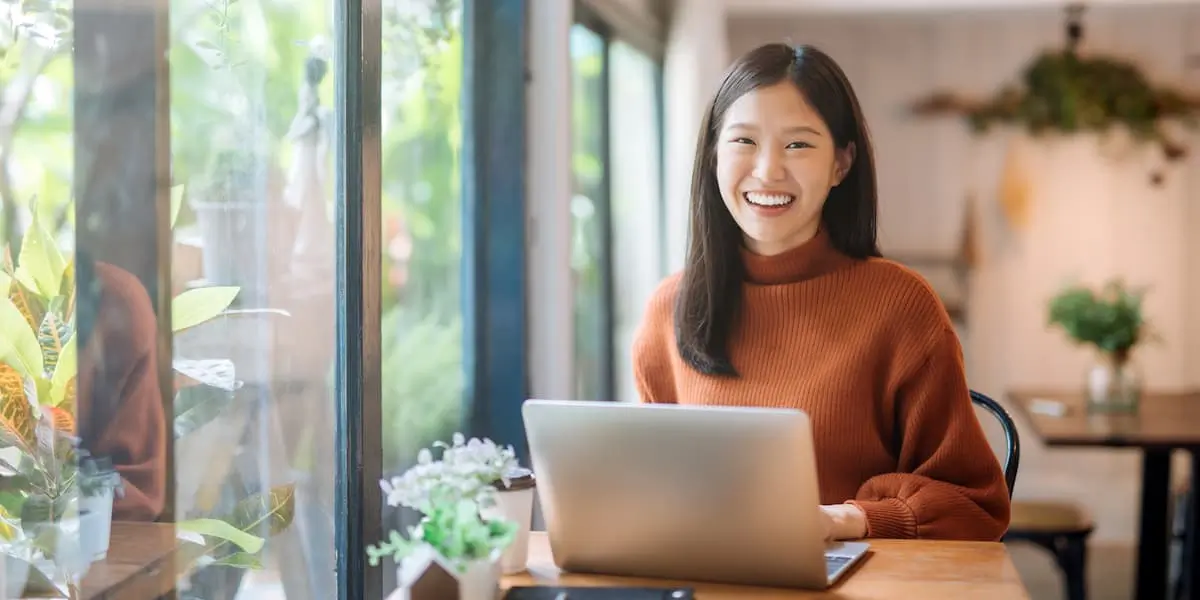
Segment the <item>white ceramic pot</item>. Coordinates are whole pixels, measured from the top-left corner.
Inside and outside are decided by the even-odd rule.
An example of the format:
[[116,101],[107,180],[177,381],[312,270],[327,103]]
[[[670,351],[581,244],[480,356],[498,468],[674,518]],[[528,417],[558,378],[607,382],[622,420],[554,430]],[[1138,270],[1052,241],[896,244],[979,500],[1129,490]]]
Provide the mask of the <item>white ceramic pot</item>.
[[517,524],[517,531],[514,540],[505,550],[501,557],[501,567],[504,575],[516,573],[526,570],[535,488],[535,481],[532,471],[522,469],[511,477],[507,488],[498,483],[497,504],[481,511],[483,517],[489,519],[504,519]]
[[501,575],[501,565],[498,557],[492,560],[483,560],[470,563],[467,567],[465,573],[459,574],[459,595],[458,600],[495,600],[499,593],[499,586]]
[[93,561],[103,560],[106,556],[110,545],[113,499],[113,491],[110,487],[98,494],[89,496],[82,496],[78,499],[80,518],[80,539],[81,551]]

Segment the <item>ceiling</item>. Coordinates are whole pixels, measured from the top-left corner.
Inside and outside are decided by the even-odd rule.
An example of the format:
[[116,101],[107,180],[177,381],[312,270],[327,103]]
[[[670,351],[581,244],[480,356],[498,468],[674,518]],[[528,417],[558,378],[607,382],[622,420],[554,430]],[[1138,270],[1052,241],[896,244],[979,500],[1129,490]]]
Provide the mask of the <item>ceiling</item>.
[[[889,12],[926,11],[944,12],[958,10],[1041,8],[1061,9],[1072,3],[1064,0],[725,0],[728,13],[732,15],[775,15],[811,12],[866,12],[885,11]],[[1200,0],[1092,0],[1082,4],[1089,6],[1122,6],[1127,7],[1177,5],[1194,5],[1200,8]]]

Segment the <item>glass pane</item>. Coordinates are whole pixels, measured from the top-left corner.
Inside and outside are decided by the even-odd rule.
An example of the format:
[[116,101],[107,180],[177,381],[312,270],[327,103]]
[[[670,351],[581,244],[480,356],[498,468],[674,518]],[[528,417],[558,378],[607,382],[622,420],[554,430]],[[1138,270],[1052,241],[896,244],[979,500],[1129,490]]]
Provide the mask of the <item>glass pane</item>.
[[632,371],[632,346],[636,329],[642,318],[649,297],[663,276],[664,226],[662,217],[663,201],[661,190],[661,134],[658,91],[658,65],[650,56],[619,40],[611,44],[609,55],[609,73],[611,188],[610,199],[613,215],[614,324],[617,401],[636,401],[637,393]]
[[[382,353],[383,475],[389,480],[413,466],[418,451],[438,440],[448,441],[463,419],[464,396],[462,270],[463,242],[461,175],[463,65],[462,0],[397,0],[384,3],[382,50],[382,214],[383,220]],[[383,505],[383,529],[404,532],[416,522],[417,514]],[[393,564],[383,564],[384,590],[395,588]]]
[[[260,553],[249,555],[233,541],[208,534],[204,539],[222,563],[192,568],[184,581],[181,598],[327,598],[335,596],[333,537],[334,459],[332,370],[335,358],[335,254],[333,152],[332,0],[170,0],[170,115],[173,194],[182,200],[173,230],[172,279],[174,313],[195,321],[221,314],[174,335],[176,516],[182,529],[223,526],[202,519],[220,519],[268,542]],[[262,569],[239,568],[247,563],[261,563]]]
[[608,386],[606,368],[609,335],[606,313],[609,309],[605,288],[606,220],[601,212],[607,210],[604,118],[606,101],[604,76],[605,42],[600,35],[578,23],[571,28],[570,47],[572,69],[572,157],[573,195],[571,201],[572,228],[571,257],[574,291],[575,396],[580,399],[611,400],[605,397]]
[[0,166],[0,193],[4,195],[4,240],[12,249],[13,267],[3,269],[0,285],[10,299],[0,307],[0,340],[20,339],[19,353],[0,343],[3,414],[18,436],[0,435],[0,533],[5,552],[37,567],[6,583],[5,598],[79,584],[85,597],[155,598],[174,589],[180,599],[334,598],[332,365],[334,360],[333,85],[331,57],[332,0],[173,0],[169,3],[49,0],[1,5],[5,115],[16,83],[27,92],[11,144],[0,139],[10,163]]

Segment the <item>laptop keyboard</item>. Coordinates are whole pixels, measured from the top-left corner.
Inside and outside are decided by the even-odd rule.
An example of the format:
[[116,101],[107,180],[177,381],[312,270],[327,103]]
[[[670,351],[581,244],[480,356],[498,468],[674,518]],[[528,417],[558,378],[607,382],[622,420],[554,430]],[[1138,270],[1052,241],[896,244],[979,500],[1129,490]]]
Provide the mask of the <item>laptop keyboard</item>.
[[833,555],[834,556],[826,555],[825,558],[827,577],[831,577],[852,560],[850,557]]

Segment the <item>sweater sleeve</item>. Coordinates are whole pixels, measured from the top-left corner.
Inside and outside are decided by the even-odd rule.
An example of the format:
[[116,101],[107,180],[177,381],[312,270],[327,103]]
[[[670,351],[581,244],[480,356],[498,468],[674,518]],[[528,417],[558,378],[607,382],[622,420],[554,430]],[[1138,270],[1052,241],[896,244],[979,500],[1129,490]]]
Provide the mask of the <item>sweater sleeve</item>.
[[652,295],[634,340],[632,351],[633,370],[638,394],[642,403],[677,403],[671,360],[674,351],[673,318],[673,306],[677,277],[672,277],[662,282]]
[[1007,487],[999,462],[989,445],[969,397],[961,346],[953,330],[944,329],[937,337],[923,363],[897,389],[895,411],[897,427],[897,472],[879,475],[866,480],[850,503],[863,510],[867,518],[867,536],[877,538],[929,538],[998,541],[1007,529],[1010,516],[1010,504]]

